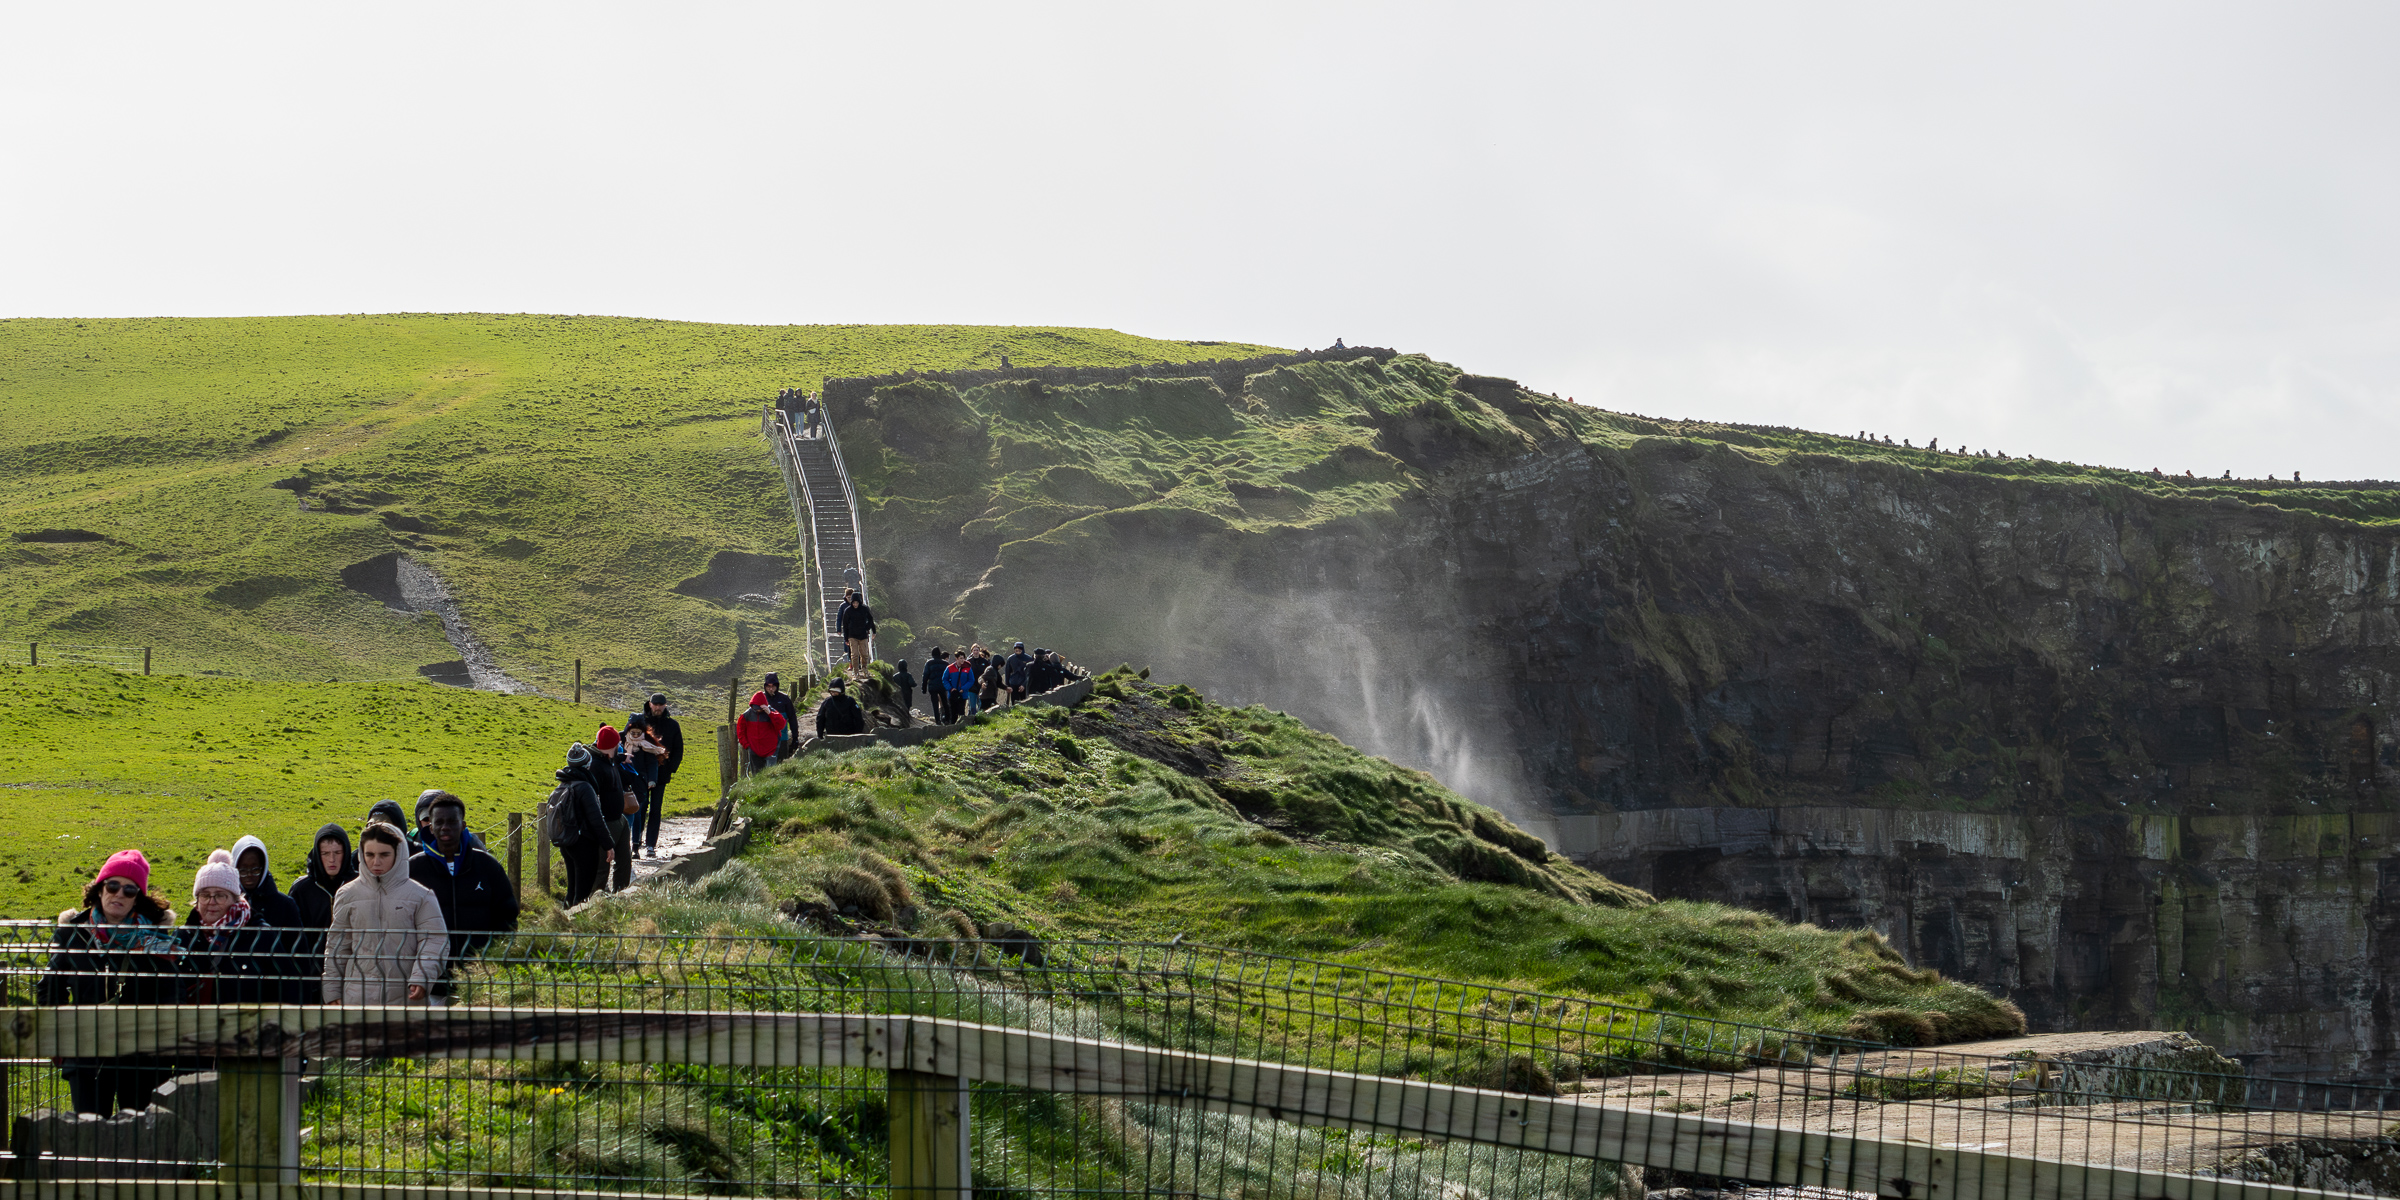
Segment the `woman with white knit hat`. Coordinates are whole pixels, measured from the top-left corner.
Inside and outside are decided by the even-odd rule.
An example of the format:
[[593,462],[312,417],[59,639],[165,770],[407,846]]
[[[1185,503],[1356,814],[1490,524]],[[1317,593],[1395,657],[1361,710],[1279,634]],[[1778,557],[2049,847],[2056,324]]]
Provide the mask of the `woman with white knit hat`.
[[289,967],[277,956],[279,931],[268,925],[245,897],[239,872],[230,850],[215,849],[195,874],[192,908],[181,933],[185,950],[183,1000],[192,1004],[285,1002]]

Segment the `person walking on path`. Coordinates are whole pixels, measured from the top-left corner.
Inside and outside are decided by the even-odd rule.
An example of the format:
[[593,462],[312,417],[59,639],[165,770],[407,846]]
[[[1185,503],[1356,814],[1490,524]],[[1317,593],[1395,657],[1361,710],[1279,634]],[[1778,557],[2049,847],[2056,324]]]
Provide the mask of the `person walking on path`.
[[[174,914],[146,891],[151,867],[140,851],[127,848],[110,856],[82,894],[83,908],[59,914],[48,969],[35,986],[35,1003],[45,1007],[162,1004],[178,999],[175,973],[180,965],[181,943],[173,931]],[[152,1091],[170,1077],[171,1069],[147,1055],[103,1058],[65,1058],[59,1063],[75,1112],[108,1116],[125,1109],[146,1109]]]
[[768,672],[763,679],[763,691],[771,708],[784,719],[785,723],[777,748],[773,753],[773,761],[779,761],[790,754],[798,740],[799,716],[794,698],[780,687],[778,673]]
[[863,683],[867,676],[871,655],[871,638],[877,627],[872,609],[854,589],[840,615],[840,631],[848,648],[847,669],[857,683]]
[[639,850],[644,825],[649,823],[652,810],[651,795],[655,781],[667,757],[666,749],[650,736],[648,716],[638,713],[630,717],[623,736],[622,759],[627,786],[633,791],[637,806],[628,816],[627,856],[629,861]]
[[554,817],[552,839],[561,849],[567,872],[567,908],[582,903],[600,886],[608,848],[603,796],[614,781],[603,777],[597,769],[599,757],[579,741],[569,748],[566,764],[554,774],[558,784],[549,801]]
[[867,732],[865,713],[859,704],[848,695],[844,681],[838,677],[829,682],[827,694],[816,714],[816,728],[819,736],[862,734]]
[[943,650],[938,645],[930,648],[922,668],[921,681],[930,717],[936,725],[948,723],[944,675],[947,666]]
[[274,927],[247,899],[234,855],[221,847],[195,872],[192,910],[180,934],[185,958],[180,1000],[190,1004],[236,1004],[297,1003],[299,995],[292,957],[283,945],[285,930]]
[[752,696],[748,707],[736,721],[736,739],[745,753],[744,775],[754,775],[773,765],[788,725],[784,716],[770,705],[768,693],[761,691]]
[[978,678],[979,700],[983,710],[990,711],[996,708],[1004,687],[1005,666],[1001,660],[987,656],[982,662]]
[[605,775],[614,781],[614,787],[601,789],[609,843],[610,891],[622,891],[630,886],[633,872],[629,815],[638,809],[639,782],[631,773],[621,736],[614,728],[604,725],[596,732],[593,747],[600,761],[594,773]]
[[431,891],[411,879],[406,837],[399,828],[379,820],[362,831],[359,850],[363,873],[336,893],[332,919],[326,936],[322,988],[327,1004],[393,1004],[425,1001],[444,966],[448,938],[438,900]]
[[678,720],[671,714],[665,693],[653,693],[640,716],[647,718],[651,738],[666,749],[666,756],[659,766],[645,803],[644,828],[639,839],[643,842],[645,856],[654,858],[661,828],[667,785],[682,764],[685,748],[684,736]]
[[1004,681],[1007,688],[1011,706],[1022,703],[1027,697],[1027,672],[1033,661],[1033,657],[1027,653],[1025,642],[1017,641],[1014,645],[1012,653],[1004,660]]
[[904,658],[897,663],[891,677],[897,696],[901,728],[908,728],[913,723],[913,698],[916,677]]
[[946,666],[943,677],[951,723],[957,723],[967,715],[966,701],[973,679],[973,665],[970,657],[963,653]]
[[[437,792],[429,810],[430,843],[410,861],[411,878],[434,892],[448,933],[449,966],[444,973],[444,981],[460,962],[479,953],[493,939],[517,930],[521,903],[502,863],[487,851],[468,846],[464,839],[466,814],[464,801],[450,792]],[[436,994],[447,994],[447,986],[437,986]]]
[[318,829],[306,871],[292,886],[289,895],[300,914],[294,952],[300,957],[296,965],[302,979],[302,1003],[319,1004],[324,1002],[322,987],[324,930],[330,925],[334,898],[341,887],[359,876],[348,832],[338,823],[329,823]]

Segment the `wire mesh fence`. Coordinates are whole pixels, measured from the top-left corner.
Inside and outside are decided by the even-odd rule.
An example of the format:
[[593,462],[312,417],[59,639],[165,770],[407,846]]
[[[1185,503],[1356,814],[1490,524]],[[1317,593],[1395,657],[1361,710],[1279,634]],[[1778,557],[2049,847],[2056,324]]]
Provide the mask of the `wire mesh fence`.
[[[902,1144],[952,1113],[957,1186],[998,1194],[1485,1197],[1611,1196],[1669,1184],[1805,1186],[1891,1195],[2269,1195],[2281,1188],[2388,1195],[2400,1189],[2400,1157],[2384,1088],[2255,1079],[2186,1038],[2012,1054],[1901,1047],[1318,961],[1181,945],[985,940],[524,933],[497,941],[433,979],[429,1006],[292,1008],[318,964],[302,930],[254,940],[240,963],[205,948],[112,967],[108,984],[141,1004],[59,1010],[61,970],[96,971],[89,960],[55,963],[44,926],[0,928],[12,1025],[8,1096],[15,1176],[219,1178],[233,1158],[213,1070],[270,1070],[290,1085],[293,1182],[692,1194],[838,1195],[923,1191]],[[106,1069],[154,1104],[146,1117],[63,1118],[97,1097]],[[200,999],[263,1006],[237,1010],[179,1005]]]

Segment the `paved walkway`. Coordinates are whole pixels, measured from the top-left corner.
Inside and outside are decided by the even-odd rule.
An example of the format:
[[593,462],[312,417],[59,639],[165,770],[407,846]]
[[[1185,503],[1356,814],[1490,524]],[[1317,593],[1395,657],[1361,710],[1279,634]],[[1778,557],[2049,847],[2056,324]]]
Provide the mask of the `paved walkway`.
[[634,884],[639,887],[649,878],[665,870],[675,858],[699,849],[703,844],[711,818],[707,816],[667,817],[662,819],[660,834],[658,858],[637,857],[634,862]]

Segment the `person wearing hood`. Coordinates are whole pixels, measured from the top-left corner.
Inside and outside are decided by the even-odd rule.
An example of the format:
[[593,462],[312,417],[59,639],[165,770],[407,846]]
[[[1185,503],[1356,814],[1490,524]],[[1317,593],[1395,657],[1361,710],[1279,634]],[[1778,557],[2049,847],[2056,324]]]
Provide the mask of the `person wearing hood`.
[[737,740],[745,754],[745,775],[753,775],[773,765],[789,726],[785,717],[769,704],[769,694],[763,690],[753,694],[747,708],[736,721]]
[[280,890],[272,874],[269,853],[264,842],[256,836],[245,835],[235,841],[231,851],[232,860],[240,877],[242,897],[266,924],[282,930],[298,930],[307,923],[297,903]]
[[403,809],[396,801],[387,799],[377,801],[368,812],[366,823],[370,825],[378,821],[383,821],[402,831],[409,841],[409,852],[412,856],[418,848],[415,843],[415,822],[409,819]]
[[302,1003],[319,1004],[324,1003],[322,988],[324,931],[330,926],[334,899],[340,888],[358,877],[358,869],[347,831],[338,823],[329,823],[318,829],[306,871],[292,886],[289,895],[301,916],[293,942],[297,969],[302,981]]
[[[180,932],[185,957],[181,1001],[192,1004],[297,1003],[300,994],[293,977],[291,955],[283,943],[286,931],[273,927],[250,901],[234,854],[219,847],[195,873],[192,910]],[[267,892],[288,905],[292,902],[276,893]]]
[[448,956],[453,966],[483,949],[493,938],[517,930],[521,905],[503,865],[490,853],[465,844],[465,802],[451,792],[437,791],[428,809],[429,844],[411,860],[411,878],[434,892],[449,932]]
[[838,676],[829,681],[827,694],[816,714],[816,728],[819,736],[867,733],[866,717],[860,705],[847,694],[845,681]]
[[596,733],[592,748],[608,771],[595,770],[595,774],[610,773],[615,781],[614,788],[603,789],[603,806],[609,839],[610,891],[622,891],[630,887],[633,872],[630,809],[637,809],[641,783],[626,759],[627,752],[618,730],[604,725]]
[[[146,891],[151,867],[140,851],[128,848],[110,856],[83,892],[83,908],[59,914],[49,967],[35,986],[35,1002],[42,1006],[142,1005],[174,1002],[182,947],[173,930],[174,914]],[[172,1071],[149,1056],[124,1056],[115,1058],[65,1059],[60,1062],[75,1112],[109,1116],[121,1110],[147,1108],[151,1091],[168,1079]]]
[[794,698],[780,687],[779,674],[769,671],[763,678],[763,694],[767,703],[785,722],[778,747],[774,754],[777,762],[797,747],[799,716]]
[[553,844],[558,846],[565,861],[567,877],[567,907],[571,908],[589,898],[601,881],[609,846],[602,798],[615,781],[600,774],[601,758],[580,742],[570,745],[565,766],[554,774],[560,786],[551,795],[550,806],[563,806],[553,824]]
[[363,873],[337,892],[324,948],[323,993],[327,1004],[394,1004],[425,1001],[445,964],[448,934],[434,893],[411,879],[406,837],[399,827],[378,820],[363,830],[358,851]]

